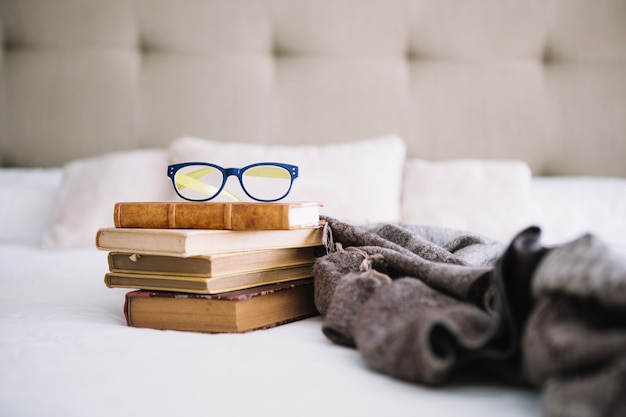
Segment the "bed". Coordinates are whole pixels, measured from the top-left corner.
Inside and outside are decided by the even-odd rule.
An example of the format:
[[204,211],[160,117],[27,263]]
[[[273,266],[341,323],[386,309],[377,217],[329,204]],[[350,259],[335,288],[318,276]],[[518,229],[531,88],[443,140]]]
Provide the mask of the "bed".
[[165,174],[167,164],[198,158],[233,166],[270,159],[299,164],[301,173],[289,198],[323,200],[325,213],[353,224],[421,224],[471,231],[506,244],[524,228],[535,224],[542,229],[541,244],[552,248],[591,232],[622,260],[626,252],[626,4],[621,0],[584,1],[398,0],[280,1],[160,0],[142,1],[0,0],[0,298],[0,414],[4,416],[105,416],[206,414],[233,415],[365,415],[493,416],[586,415],[581,407],[557,412],[546,407],[541,389],[504,383],[496,378],[456,375],[438,388],[403,381],[370,368],[358,350],[333,343],[322,333],[324,315],[261,331],[239,334],[202,334],[126,327],[122,309],[125,290],[105,288],[106,253],[93,247],[96,228],[112,225],[113,203],[126,200],[172,200],[176,198]]

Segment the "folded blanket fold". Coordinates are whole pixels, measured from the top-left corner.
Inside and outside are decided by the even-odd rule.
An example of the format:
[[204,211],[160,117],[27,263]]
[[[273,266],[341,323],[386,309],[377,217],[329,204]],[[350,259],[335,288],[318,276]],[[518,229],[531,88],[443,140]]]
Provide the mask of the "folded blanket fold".
[[478,368],[514,383],[526,383],[545,388],[544,409],[547,415],[574,415],[568,395],[575,395],[580,411],[593,406],[594,415],[610,415],[626,406],[611,390],[584,389],[590,381],[619,384],[624,382],[626,349],[626,262],[590,235],[551,249],[540,244],[541,231],[534,226],[522,231],[508,246],[470,233],[433,227],[392,224],[357,226],[326,217],[338,249],[317,260],[314,268],[316,305],[324,318],[322,330],[332,342],[357,348],[369,367],[394,377],[427,385],[441,385],[468,367]]

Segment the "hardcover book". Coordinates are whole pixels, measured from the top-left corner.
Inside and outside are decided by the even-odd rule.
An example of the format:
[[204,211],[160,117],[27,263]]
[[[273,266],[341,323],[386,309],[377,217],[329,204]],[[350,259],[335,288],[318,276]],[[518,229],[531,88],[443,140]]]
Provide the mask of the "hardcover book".
[[319,227],[288,230],[277,230],[247,231],[192,229],[162,229],[140,228],[122,228],[108,227],[99,229],[96,234],[95,244],[98,249],[113,252],[135,252],[149,254],[188,257],[230,252],[274,249],[292,247],[323,246],[323,228]]
[[301,202],[297,203],[289,202],[264,203],[254,202],[117,202],[114,207],[114,223],[115,227],[139,228],[215,229],[242,230],[285,230],[316,226],[319,224],[320,208],[321,204],[317,202]]
[[208,278],[241,273],[293,266],[311,264],[315,261],[317,252],[321,247],[303,247],[301,248],[288,248],[224,253],[204,256],[183,257],[160,255],[147,255],[135,253],[110,252],[108,255],[109,271],[119,273],[131,273],[192,276]]
[[131,273],[120,273],[110,272],[105,274],[104,282],[108,288],[130,288],[194,293],[203,294],[215,294],[252,287],[312,277],[313,264],[242,273],[209,278],[205,278],[176,275],[166,275]]
[[252,288],[215,295],[202,295],[183,293],[161,292],[140,290],[127,293],[125,299],[124,312],[127,324],[134,327],[158,329],[216,333],[235,333],[273,327],[282,324],[317,315],[318,313],[314,304],[314,292],[312,278],[288,283],[284,283]]

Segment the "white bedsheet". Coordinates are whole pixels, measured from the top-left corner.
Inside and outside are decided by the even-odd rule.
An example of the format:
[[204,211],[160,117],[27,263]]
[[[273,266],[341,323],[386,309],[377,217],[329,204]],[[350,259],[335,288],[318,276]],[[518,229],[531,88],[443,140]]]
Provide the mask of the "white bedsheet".
[[[130,328],[126,326],[122,310],[125,290],[106,288],[102,279],[107,270],[106,253],[92,248],[77,250],[41,250],[38,245],[61,180],[61,170],[1,170],[4,221],[0,236],[0,417],[47,416],[166,416],[190,414],[229,416],[325,416],[332,415],[387,416],[421,415],[428,416],[500,416],[504,411],[508,417],[541,415],[538,392],[498,385],[494,382],[458,381],[443,388],[433,389],[399,381],[373,371],[366,366],[357,351],[332,344],[321,333],[321,318],[317,317],[268,330],[236,335],[213,335]],[[614,248],[626,253],[626,180],[605,178],[562,178],[533,178],[531,196],[534,209],[530,222],[543,227],[545,244],[557,244],[588,231],[596,233]]]
[[7,417],[38,416],[160,416],[205,415],[228,416],[324,416],[347,415],[372,416],[501,416],[504,411],[508,417],[540,415],[537,392],[480,382],[458,382],[443,388],[433,389],[395,380],[368,369],[355,350],[334,345],[321,334],[321,319],[317,317],[271,329],[244,334],[214,335],[130,328],[126,326],[122,311],[124,290],[107,289],[102,280],[107,268],[105,253],[94,249],[47,251],[28,245],[2,244],[0,248],[0,397],[0,415]]

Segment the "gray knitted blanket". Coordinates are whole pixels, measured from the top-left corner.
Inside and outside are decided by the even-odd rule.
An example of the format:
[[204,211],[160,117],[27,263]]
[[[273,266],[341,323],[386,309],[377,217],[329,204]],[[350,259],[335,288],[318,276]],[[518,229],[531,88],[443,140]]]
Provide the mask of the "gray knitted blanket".
[[323,317],[322,331],[332,342],[356,348],[371,368],[397,378],[431,386],[440,385],[460,374],[488,373],[507,383],[531,385],[541,390],[544,416],[626,416],[626,258],[614,253],[593,235],[585,235],[574,241],[553,247],[545,247],[540,243],[541,231],[534,226],[524,230],[507,246],[472,234],[439,228],[386,224],[359,227],[326,217],[334,242],[334,250],[318,260],[314,268],[316,305]]

